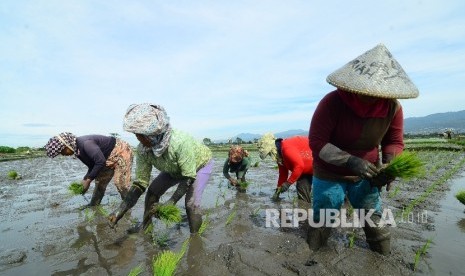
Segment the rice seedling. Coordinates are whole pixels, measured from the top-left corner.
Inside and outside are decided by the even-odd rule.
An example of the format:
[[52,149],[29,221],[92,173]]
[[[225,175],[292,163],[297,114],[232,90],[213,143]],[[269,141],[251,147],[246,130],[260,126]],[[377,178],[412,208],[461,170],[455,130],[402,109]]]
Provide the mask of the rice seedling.
[[173,276],[177,268],[177,266],[180,260],[180,255],[171,251],[167,250],[158,254],[156,258],[154,258],[152,265],[154,275],[161,276]]
[[8,178],[12,180],[13,180],[17,179],[18,175],[18,173],[16,171],[12,170],[13,171],[9,171],[7,174]]
[[403,152],[393,158],[391,162],[382,170],[387,176],[392,177],[399,177],[404,179],[408,179],[420,176],[424,174],[424,165],[422,161],[417,157],[415,153],[411,152]]
[[154,238],[155,243],[159,245],[157,246],[163,247],[167,247],[168,245],[169,237],[169,233],[167,232],[161,232],[163,233],[156,234]]
[[73,182],[69,185],[68,190],[74,195],[81,195],[84,189],[82,183],[78,182]]
[[199,235],[202,235],[209,225],[210,224],[209,213],[207,213],[204,220],[203,220],[198,232]]
[[245,190],[246,189],[247,189],[250,183],[246,181],[240,181],[238,184],[240,188]]
[[355,229],[353,229],[353,231],[349,233],[348,238],[349,242],[348,246],[350,247],[348,248],[353,248],[354,245],[356,240]]
[[89,209],[85,209],[85,213],[84,211],[86,221],[90,222],[94,220],[93,219],[95,218],[95,212]]
[[413,270],[416,271],[416,269],[420,260],[422,256],[426,254],[426,250],[427,251],[432,240],[433,239],[428,239],[424,245],[416,251],[414,258]]
[[151,234],[153,230],[153,225],[151,222],[144,231],[144,234]]
[[465,205],[465,190],[462,190],[458,192],[457,193],[455,196],[461,203]]
[[254,163],[253,167],[259,167],[260,162],[258,161]]
[[128,276],[137,276],[141,274],[141,273],[145,271],[144,270],[141,264],[135,267],[129,272]]
[[98,205],[97,208],[98,211],[102,216],[107,217],[109,216],[109,212],[104,208],[100,205]]
[[253,217],[257,217],[261,209],[260,205],[259,207],[258,207],[255,209],[253,211],[250,216]]
[[183,243],[180,252],[176,253],[172,252],[173,251],[166,250],[158,254],[156,258],[153,259],[152,264],[153,274],[159,276],[171,276],[175,274],[178,265],[183,256],[187,250],[187,247],[189,243],[190,239],[186,239]]
[[420,196],[416,198],[412,201],[410,203],[404,210],[402,213],[402,218],[407,218],[408,214],[412,212],[413,208],[427,199],[430,194],[439,186],[447,182],[447,180],[455,174],[462,168],[465,163],[465,158],[456,164],[443,175],[427,188]]
[[159,218],[166,224],[177,223],[181,222],[182,218],[180,209],[177,206],[169,204],[165,204],[167,205],[160,205],[156,206],[154,213]]
[[232,212],[228,215],[226,222],[226,225],[229,225],[235,217],[236,216],[236,212],[235,207]]

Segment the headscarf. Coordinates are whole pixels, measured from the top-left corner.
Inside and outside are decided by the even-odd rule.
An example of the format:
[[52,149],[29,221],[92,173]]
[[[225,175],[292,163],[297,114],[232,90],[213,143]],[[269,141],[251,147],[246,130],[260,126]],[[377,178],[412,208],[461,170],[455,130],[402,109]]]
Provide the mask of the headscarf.
[[273,134],[271,133],[265,133],[259,140],[257,144],[259,151],[259,155],[262,160],[266,158],[266,156],[270,155],[273,157],[271,158],[276,158],[277,154],[277,151],[275,143],[275,138]]
[[152,147],[148,148],[142,145],[142,149],[145,151],[152,151],[156,157],[161,156],[169,146],[169,142],[171,135],[171,128],[167,114],[165,110],[162,106],[148,103],[141,104],[136,104],[130,105],[125,115],[123,126],[124,130],[135,134],[139,134],[147,136],[150,139]]
[[237,163],[241,162],[243,158],[248,156],[248,152],[238,145],[232,145],[230,149],[228,155],[230,164],[231,163]]
[[76,144],[76,136],[73,134],[69,132],[64,132],[60,134],[53,137],[49,139],[48,143],[45,146],[46,152],[48,157],[53,158],[60,154],[62,150],[66,147],[73,151],[76,156],[78,152]]

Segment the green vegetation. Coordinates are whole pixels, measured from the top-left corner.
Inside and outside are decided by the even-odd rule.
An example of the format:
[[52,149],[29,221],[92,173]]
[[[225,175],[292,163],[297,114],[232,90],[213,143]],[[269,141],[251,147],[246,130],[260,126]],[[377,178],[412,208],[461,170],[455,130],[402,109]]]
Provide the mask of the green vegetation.
[[226,225],[228,225],[232,222],[236,215],[236,209],[234,208],[232,212],[228,215],[226,222]]
[[0,146],[0,153],[15,153],[16,151],[15,149],[7,146]]
[[406,151],[394,157],[388,165],[383,171],[387,176],[393,177],[398,177],[402,178],[407,179],[420,176],[424,174],[424,165],[422,161],[417,157],[415,153]]
[[210,224],[209,213],[207,213],[204,220],[203,220],[198,232],[199,235],[202,235],[209,225]]
[[138,266],[134,268],[129,272],[128,276],[137,276],[139,275],[144,271],[142,265],[138,265]]
[[167,224],[173,223],[177,223],[181,222],[182,216],[181,218],[181,213],[180,209],[176,206],[174,205],[169,204],[165,205],[160,205],[156,206],[156,208],[154,212],[157,217]]
[[461,203],[465,205],[465,190],[462,190],[458,192],[457,193],[455,196]]
[[81,195],[84,189],[82,183],[78,182],[73,182],[69,185],[68,190],[74,195]]
[[353,231],[349,233],[348,238],[349,242],[348,246],[349,248],[353,248],[354,245],[356,240],[355,229]]
[[252,167],[259,167],[260,162],[258,161],[254,163]]
[[17,172],[13,170],[11,171],[9,171],[7,175],[9,179],[13,180],[18,179],[19,176]]
[[413,270],[416,271],[417,266],[422,256],[426,254],[426,250],[427,251],[432,240],[433,239],[428,239],[424,245],[416,251],[414,258]]
[[0,162],[16,160],[31,158],[37,157],[41,157],[45,156],[45,152],[43,148],[38,149],[34,149],[29,147],[22,147],[14,148],[6,146],[0,146]]
[[171,276],[175,274],[178,265],[183,256],[187,250],[187,246],[190,240],[191,239],[186,239],[183,243],[181,250],[177,253],[167,250],[161,252],[153,259],[152,263],[153,275],[160,276]]

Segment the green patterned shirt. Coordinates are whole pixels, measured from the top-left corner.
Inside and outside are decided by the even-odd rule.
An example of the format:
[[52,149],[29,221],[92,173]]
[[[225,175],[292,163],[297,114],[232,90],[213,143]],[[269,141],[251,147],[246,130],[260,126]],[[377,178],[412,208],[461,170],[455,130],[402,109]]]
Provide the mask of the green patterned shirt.
[[152,168],[154,167],[160,171],[168,173],[174,178],[180,179],[186,177],[195,179],[198,170],[199,170],[212,158],[212,154],[209,148],[186,133],[178,130],[173,129],[172,132],[168,147],[164,153],[159,157],[155,156],[152,151],[142,151],[142,144],[138,144],[136,155],[136,177],[135,184],[147,188],[149,184]]

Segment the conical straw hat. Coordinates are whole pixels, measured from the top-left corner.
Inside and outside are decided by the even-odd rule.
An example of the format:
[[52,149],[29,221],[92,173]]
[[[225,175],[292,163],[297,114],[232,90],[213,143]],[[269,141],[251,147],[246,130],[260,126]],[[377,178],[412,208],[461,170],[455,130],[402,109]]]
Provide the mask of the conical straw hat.
[[327,78],[327,82],[332,85],[344,90],[359,94],[376,97],[401,99],[414,98],[418,97],[419,93],[417,88],[410,79],[400,65],[394,58],[387,48],[382,44],[379,45],[359,56],[331,74]]

